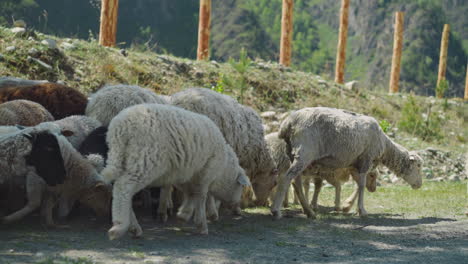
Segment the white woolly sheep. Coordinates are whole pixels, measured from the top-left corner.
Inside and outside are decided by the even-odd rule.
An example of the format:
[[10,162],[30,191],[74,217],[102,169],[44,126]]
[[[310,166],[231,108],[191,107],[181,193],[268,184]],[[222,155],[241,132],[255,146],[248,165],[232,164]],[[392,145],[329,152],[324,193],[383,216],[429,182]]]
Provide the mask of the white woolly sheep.
[[226,95],[220,94],[209,89],[201,88],[189,88],[171,96],[171,104],[178,107],[207,116],[217,125],[223,134],[228,144],[233,148],[239,159],[240,165],[246,172],[250,179],[256,198],[256,205],[262,205],[266,204],[269,194],[276,183],[277,170],[275,170],[276,166],[267,148],[264,138],[264,133],[261,119],[257,113],[249,107],[240,104],[232,98]]
[[208,193],[228,204],[235,205],[239,203],[243,185],[248,184],[248,179],[243,169],[239,166],[237,158],[231,147],[226,142],[218,128],[211,120],[204,116],[172,106],[156,104],[142,104],[125,109],[110,122],[107,138],[109,149],[107,164],[102,173],[103,177],[110,182],[114,180],[112,210],[113,227],[109,231],[110,239],[120,238],[129,229],[136,236],[143,234],[134,214],[131,203],[133,195],[147,186],[167,186],[174,185],[184,193],[184,199],[178,213],[178,217],[187,221],[194,215],[194,220],[201,234],[208,234],[206,219],[206,201]]
[[14,100],[0,104],[0,126],[18,125],[27,126],[33,126],[43,122],[52,121],[54,120],[53,116],[42,106],[39,104],[31,101],[25,100]]
[[95,93],[91,95],[86,110],[86,115],[91,117],[101,122],[103,126],[108,126],[110,122],[119,112],[128,107],[139,104],[148,103],[168,104],[167,100],[148,89],[145,89],[138,86],[124,85],[113,85],[111,86],[106,86],[102,88]]
[[[415,189],[420,188],[422,184],[422,177],[420,172],[422,160],[418,155],[393,142],[381,129],[378,123],[374,118],[343,110],[322,107],[306,108],[294,112],[282,122],[279,132],[279,138],[284,139],[287,144],[288,154],[292,163],[286,174],[284,182],[279,186],[270,211],[276,219],[281,217],[280,209],[290,182],[294,179],[299,183],[301,174],[309,165],[322,166],[328,168],[355,168],[359,174],[358,193],[358,213],[362,216],[368,215],[364,208],[364,188],[366,184],[366,174],[373,168],[380,164],[386,166],[407,182]],[[298,197],[304,210],[308,217],[315,217],[314,213],[303,197]]]
[[[349,168],[330,169],[311,166],[305,169],[302,175],[302,182],[304,186],[304,196],[306,201],[309,201],[310,180],[314,180],[314,192],[311,204],[313,209],[318,209],[318,196],[322,186],[323,180],[325,180],[335,187],[335,210],[339,211],[343,210],[345,212],[349,211],[353,204],[356,198],[354,194],[347,199],[344,207],[341,207],[341,185],[348,181],[351,175],[353,175],[353,179],[358,183],[358,175],[356,171]],[[278,137],[278,133],[276,132],[265,135],[265,140],[270,151],[278,167],[279,175],[279,182],[282,183],[286,172],[290,166],[291,163],[287,153],[287,146],[286,142]],[[377,173],[375,170],[368,173],[367,176],[366,188],[371,192],[375,192],[376,186]],[[287,193],[283,205],[287,207],[288,199]],[[274,197],[274,193],[272,193],[270,197]],[[301,186],[297,186],[296,188],[301,188]]]

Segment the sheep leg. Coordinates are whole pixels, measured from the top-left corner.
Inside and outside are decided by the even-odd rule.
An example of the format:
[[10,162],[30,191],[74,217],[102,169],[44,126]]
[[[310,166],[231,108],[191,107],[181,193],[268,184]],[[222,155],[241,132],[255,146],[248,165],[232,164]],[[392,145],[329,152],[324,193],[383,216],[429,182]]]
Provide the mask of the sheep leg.
[[27,197],[28,201],[26,205],[21,209],[3,218],[1,222],[4,223],[11,223],[19,220],[31,213],[35,210],[41,206],[41,203],[45,189],[45,183],[38,176],[34,175],[29,175],[26,177],[26,181]]
[[186,186],[182,187],[182,185],[180,189],[181,189],[183,193],[183,200],[181,205],[177,214],[177,218],[178,218],[186,222],[190,221],[191,218],[193,214],[194,209],[193,198],[191,197],[190,190],[191,189]]
[[303,178],[304,192],[304,196],[307,202],[309,201],[309,196],[310,184],[310,180],[309,178],[305,178],[304,180]]
[[337,211],[337,212],[342,210],[341,205],[341,183],[340,185],[339,183],[335,185],[335,211]]
[[311,208],[310,207],[307,200],[306,200],[303,192],[302,179],[301,175],[300,175],[296,177],[293,183],[294,189],[297,196],[303,208],[304,213],[306,214],[308,218],[315,218],[315,214]]
[[295,159],[286,173],[284,181],[277,186],[277,191],[273,200],[273,203],[270,210],[274,218],[277,219],[281,218],[281,206],[289,186],[292,180],[300,175],[306,166],[304,162],[297,158]]
[[342,210],[343,210],[343,212],[347,213],[351,210],[352,206],[353,206],[358,194],[358,188],[356,188],[350,197],[345,200]]
[[283,206],[284,208],[289,207],[289,193],[290,187],[289,185],[286,193],[285,198],[283,202]]
[[213,196],[212,195],[208,195],[207,202],[207,218],[211,220],[212,221],[217,221],[219,218],[218,211],[217,209],[215,200]]
[[364,208],[364,191],[366,184],[366,173],[361,173],[359,174],[358,193],[358,214],[362,217],[364,217],[368,215],[365,209]]
[[137,224],[138,224],[137,220],[132,218],[133,209],[132,208],[132,198],[138,191],[142,189],[145,185],[137,186],[137,180],[132,181],[128,179],[121,177],[114,183],[113,190],[112,213],[113,226],[108,232],[109,239],[112,240],[122,237],[129,229],[132,223],[133,228]]
[[192,186],[193,193],[194,193],[193,197],[194,201],[193,203],[195,207],[194,218],[194,223],[196,224],[198,233],[203,235],[207,235],[208,233],[207,221],[206,214],[206,202],[207,198],[208,186],[198,185],[194,185],[196,186]]
[[58,215],[59,219],[63,219],[67,217],[71,211],[76,201],[77,200],[70,197],[64,196],[63,196],[59,198],[58,209]]
[[46,226],[51,227],[55,226],[53,218],[53,210],[56,204],[57,200],[53,193],[48,192],[47,191],[45,200],[43,205],[41,209],[41,217],[44,221],[46,225]]
[[168,207],[171,206],[172,202],[172,196],[171,198],[172,192],[172,186],[162,186],[160,192],[160,196],[158,209],[157,213],[159,221],[160,219],[163,223],[167,222],[168,216]]
[[314,182],[314,190],[313,197],[311,202],[311,206],[314,210],[318,210],[318,197],[320,192],[323,185],[323,180],[318,178],[316,178]]
[[138,222],[135,214],[133,208],[131,208],[131,218],[130,220],[131,224],[129,230],[135,238],[141,237],[142,233],[142,229]]

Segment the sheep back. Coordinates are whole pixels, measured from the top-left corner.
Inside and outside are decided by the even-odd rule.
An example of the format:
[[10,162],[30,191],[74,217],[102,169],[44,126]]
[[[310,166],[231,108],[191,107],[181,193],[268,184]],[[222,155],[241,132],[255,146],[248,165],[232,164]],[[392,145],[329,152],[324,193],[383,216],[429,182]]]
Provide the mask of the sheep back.
[[111,120],[121,111],[128,107],[139,104],[148,103],[168,104],[167,100],[148,89],[145,89],[138,86],[122,85],[113,85],[111,86],[106,86],[102,88],[95,93],[91,95],[90,100],[86,108],[86,115],[100,121],[103,126],[108,126]]
[[0,104],[0,125],[3,126],[13,125],[32,126],[36,125],[40,123],[54,120],[53,116],[41,105],[37,103],[31,101],[25,100],[14,100]]
[[29,86],[17,87],[12,86],[0,89],[0,103],[18,99],[23,99],[32,101],[40,104],[48,110],[56,120],[58,120],[73,115],[83,115],[88,101],[86,96],[77,90],[66,86],[54,83],[43,83]]

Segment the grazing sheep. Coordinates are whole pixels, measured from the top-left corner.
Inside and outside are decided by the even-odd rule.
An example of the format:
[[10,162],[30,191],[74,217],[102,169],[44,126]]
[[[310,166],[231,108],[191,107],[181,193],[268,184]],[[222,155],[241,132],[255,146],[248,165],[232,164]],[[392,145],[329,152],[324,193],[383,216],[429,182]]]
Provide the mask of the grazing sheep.
[[82,155],[86,156],[92,154],[97,154],[101,156],[105,162],[107,159],[107,154],[109,149],[106,140],[107,131],[108,131],[107,127],[101,126],[96,128],[88,134],[88,135],[78,148],[78,150]]
[[[359,173],[358,192],[358,212],[362,217],[367,215],[363,203],[364,188],[366,184],[366,176],[369,171],[381,163],[401,177],[415,189],[420,188],[422,184],[422,177],[420,173],[422,159],[416,154],[393,142],[381,129],[378,123],[374,118],[343,110],[322,107],[304,108],[293,113],[282,122],[279,133],[279,138],[284,139],[287,144],[288,154],[292,163],[286,174],[284,182],[279,186],[271,208],[272,213],[275,218],[281,218],[280,208],[290,182],[294,179],[296,183],[300,185],[300,175],[309,166],[320,166],[333,169],[340,168],[354,168]],[[299,195],[300,202],[308,217],[315,216],[304,197]],[[302,193],[302,189],[298,188],[297,192]]]
[[86,115],[91,117],[101,122],[103,126],[108,126],[111,120],[121,111],[128,107],[139,104],[148,103],[168,104],[167,100],[148,89],[145,89],[138,86],[122,85],[113,85],[111,86],[106,86],[102,88],[95,93],[91,95],[90,100],[86,109]]
[[[46,193],[60,194],[59,215],[63,217],[68,214],[70,205],[77,199],[94,209],[98,215],[108,213],[110,200],[110,189],[102,183],[90,186],[97,181],[93,171],[89,169],[92,165],[81,157],[68,142],[61,144],[62,148],[58,150],[58,143],[51,140],[45,143],[35,144],[46,134],[51,139],[51,128],[56,133],[61,130],[54,130],[55,126],[30,127],[23,130],[15,127],[0,127],[0,132],[11,132],[7,134],[0,134],[0,156],[5,157],[0,160],[0,184],[9,184],[13,187],[22,185],[26,187],[27,204],[21,209],[3,218],[1,222],[8,223],[19,220],[39,207]],[[65,173],[67,178],[71,177],[74,181],[69,181],[60,187],[53,187],[47,188],[47,184],[41,177],[48,178]],[[51,201],[53,197],[49,196],[46,208],[46,221],[47,225],[53,225]],[[33,165],[36,169],[32,169],[26,165]],[[66,154],[63,158],[60,150]],[[54,185],[52,181],[48,180],[49,184]],[[107,200],[107,209],[104,208]]]
[[[71,131],[71,136],[67,137],[68,141],[72,144],[75,149],[78,149],[81,144],[83,143],[90,133],[102,125],[100,122],[92,118],[86,116],[80,115],[82,116],[70,116],[66,118],[52,122],[51,122],[59,127],[63,131]],[[40,126],[44,124],[40,124]]]
[[[102,178],[91,163],[76,151],[69,141],[64,136],[54,134],[48,131],[44,131],[34,134],[25,134],[31,142],[32,146],[31,152],[26,158],[26,163],[30,166],[34,167],[37,175],[43,179],[48,186],[49,191],[60,199],[59,215],[63,217],[67,215],[75,201],[79,201],[86,206],[91,207],[98,216],[107,216],[110,212],[111,190],[111,186],[104,183]],[[49,196],[45,204],[46,219],[46,223],[53,224],[52,214],[52,210],[55,204],[55,197]]]
[[32,101],[40,104],[49,111],[56,120],[58,120],[73,115],[83,115],[88,101],[86,96],[77,90],[66,86],[54,83],[45,83],[28,86],[18,87],[13,86],[0,89],[0,103],[2,103],[18,99],[23,99]]
[[[359,181],[357,171],[347,168],[332,169],[320,168],[312,166],[305,169],[302,175],[302,178],[304,186],[304,196],[306,201],[309,201],[310,180],[314,180],[314,192],[311,204],[313,209],[318,209],[318,196],[322,186],[323,180],[325,180],[335,187],[335,210],[339,211],[343,210],[345,212],[349,211],[353,204],[356,197],[355,195],[350,196],[346,201],[344,207],[341,207],[340,196],[341,198],[341,185],[348,181],[351,175],[353,175],[353,179],[357,182]],[[265,135],[265,140],[270,151],[278,167],[279,175],[279,182],[281,183],[285,180],[284,176],[291,164],[287,152],[287,146],[286,142],[278,137],[278,133],[276,132]],[[377,173],[375,170],[368,173],[367,176],[366,188],[371,192],[375,192],[376,186]],[[286,195],[283,205],[287,206],[288,199]],[[272,193],[271,198],[274,197],[274,193]],[[299,185],[297,188],[301,188]]]
[[276,183],[277,171],[275,170],[276,166],[267,148],[264,138],[264,133],[261,119],[257,113],[249,107],[241,105],[231,97],[217,93],[211,90],[202,88],[190,88],[175,94],[171,96],[171,104],[206,116],[212,120],[219,128],[223,134],[228,144],[233,148],[239,159],[240,165],[246,172],[250,179],[256,198],[256,205],[262,205],[266,204],[270,192]]
[[[206,219],[206,202],[208,193],[228,204],[235,206],[239,203],[243,185],[249,183],[244,171],[240,166],[236,156],[231,147],[227,144],[220,131],[212,121],[204,116],[172,106],[156,104],[141,104],[125,109],[110,122],[107,138],[109,149],[107,165],[102,172],[103,177],[108,181],[114,180],[112,210],[113,226],[109,231],[110,240],[119,238],[129,230],[136,236],[140,236],[142,232],[134,214],[131,203],[133,195],[147,186],[167,186],[174,185],[184,193],[184,199],[178,213],[178,217],[187,221],[194,215],[194,220],[200,234],[208,234]],[[213,211],[212,207],[208,205],[209,213]]]
[[33,126],[43,122],[52,121],[54,120],[53,116],[42,106],[39,104],[31,101],[25,100],[14,100],[0,104],[0,126],[20,125],[25,126]]

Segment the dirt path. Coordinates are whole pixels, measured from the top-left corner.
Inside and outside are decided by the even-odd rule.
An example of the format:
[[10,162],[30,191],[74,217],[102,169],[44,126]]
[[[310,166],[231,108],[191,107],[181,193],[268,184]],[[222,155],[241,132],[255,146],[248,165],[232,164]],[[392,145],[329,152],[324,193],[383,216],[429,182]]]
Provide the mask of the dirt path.
[[[127,237],[119,241],[108,241],[106,233],[109,226],[83,217],[69,222],[66,228],[46,230],[39,222],[39,217],[32,217],[23,222],[9,226],[0,226],[0,263],[39,263],[49,258],[45,263],[77,263],[81,264],[98,263],[356,263],[360,262],[383,263],[466,263],[468,256],[468,218],[459,220],[451,219],[431,218],[406,219],[398,215],[372,215],[366,219],[350,216],[326,214],[315,220],[306,219],[298,210],[291,210],[286,217],[278,221],[274,221],[266,214],[246,214],[241,218],[231,218],[225,217],[218,223],[210,224],[210,235],[204,236],[194,235],[192,225],[171,222],[163,226],[154,222],[149,216],[139,217],[144,229],[144,238],[135,240]],[[62,256],[70,258],[69,262],[50,261]],[[80,257],[85,259],[81,261],[73,261]]]

